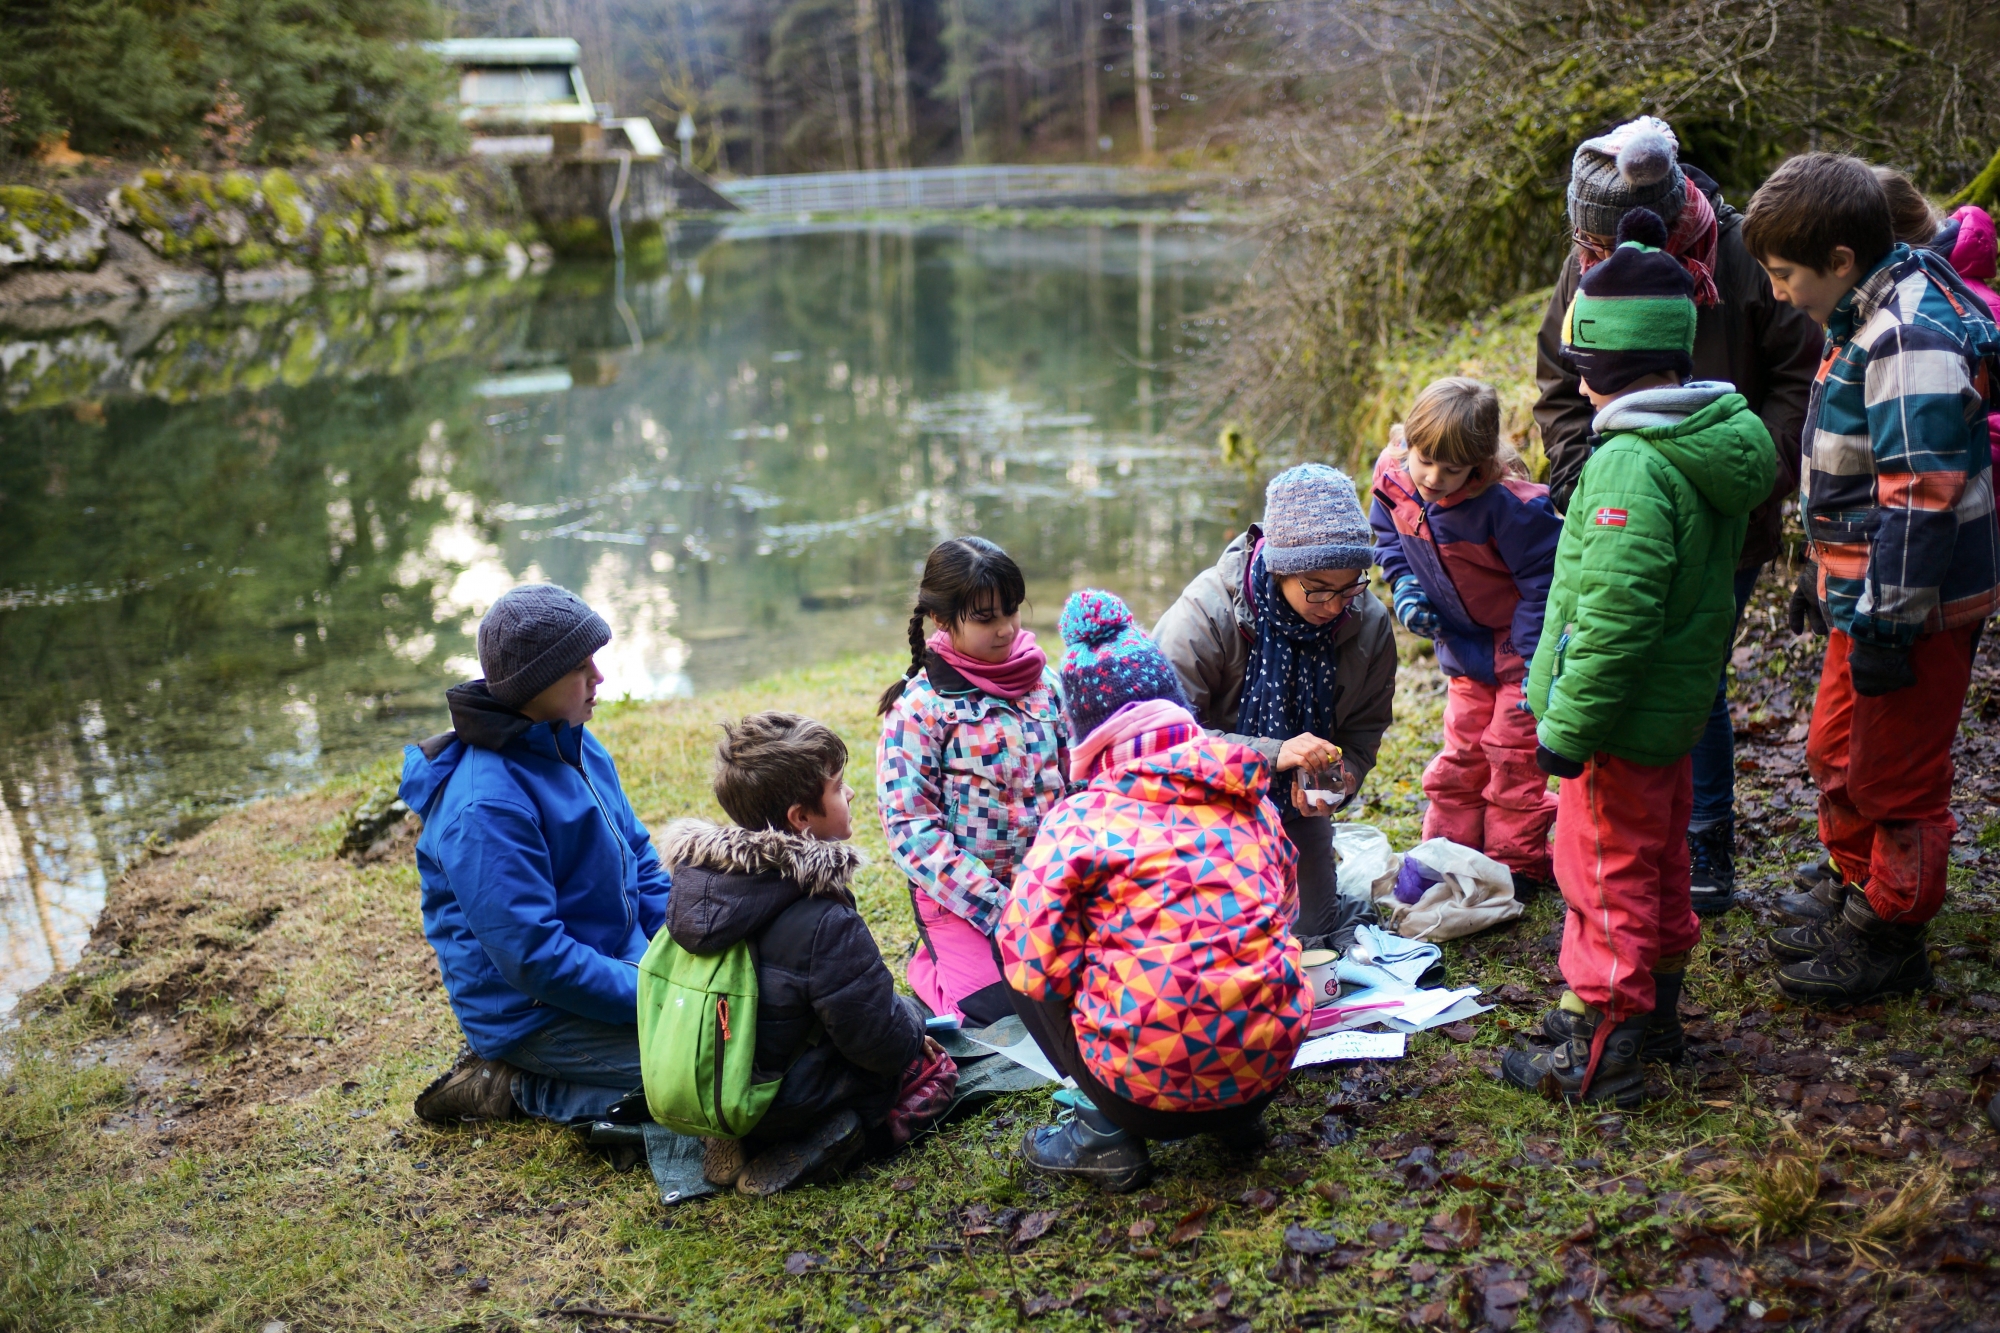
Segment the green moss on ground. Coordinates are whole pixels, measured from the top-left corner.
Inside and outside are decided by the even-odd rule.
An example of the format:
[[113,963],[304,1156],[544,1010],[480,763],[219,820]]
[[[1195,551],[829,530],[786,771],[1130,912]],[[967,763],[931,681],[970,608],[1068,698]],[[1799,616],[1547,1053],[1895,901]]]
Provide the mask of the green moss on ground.
[[[413,1121],[409,1101],[458,1043],[420,927],[408,841],[364,867],[334,859],[346,811],[391,778],[389,761],[363,775],[230,815],[114,889],[95,952],[77,972],[33,996],[0,1053],[0,1327],[236,1330],[278,1318],[297,1328],[598,1329],[577,1306],[656,1312],[685,1329],[1307,1328],[1613,1328],[1944,1327],[1993,1294],[2000,1146],[1969,1097],[2000,1044],[1990,937],[1995,875],[1984,861],[1957,867],[1953,908],[1939,923],[1941,992],[1831,1018],[1783,1006],[1767,978],[1749,911],[1711,926],[1689,983],[1701,1056],[1657,1083],[1658,1101],[1622,1117],[1569,1109],[1501,1088],[1487,1070],[1554,993],[1558,904],[1543,899],[1514,927],[1445,947],[1452,983],[1484,985],[1503,1005],[1460,1030],[1417,1036],[1404,1062],[1299,1075],[1272,1107],[1273,1149],[1255,1161],[1225,1158],[1203,1140],[1157,1147],[1158,1178],[1139,1196],[1111,1197],[1027,1173],[1015,1145],[1051,1108],[1042,1093],[1012,1097],[839,1184],[758,1203],[728,1195],[666,1212],[643,1172],[617,1176],[565,1132],[525,1123],[444,1134]],[[859,842],[872,861],[856,892],[885,953],[899,959],[913,943],[905,885],[889,870],[872,804],[873,696],[903,663],[884,655],[790,673],[707,699],[605,708],[598,725],[645,820],[712,814],[706,772],[718,720],[762,707],[793,707],[827,719],[850,743]],[[1435,747],[1443,683],[1415,644],[1405,642],[1396,718],[1362,813],[1406,847],[1418,833],[1421,766]],[[1788,797],[1750,772],[1759,810],[1743,881],[1766,894],[1809,841],[1810,824],[1779,832]],[[1783,653],[1738,664],[1745,701],[1781,710],[1757,683],[1798,674]],[[1994,770],[1969,750],[1965,781],[1989,783]],[[2000,690],[1984,667],[1973,718]]]

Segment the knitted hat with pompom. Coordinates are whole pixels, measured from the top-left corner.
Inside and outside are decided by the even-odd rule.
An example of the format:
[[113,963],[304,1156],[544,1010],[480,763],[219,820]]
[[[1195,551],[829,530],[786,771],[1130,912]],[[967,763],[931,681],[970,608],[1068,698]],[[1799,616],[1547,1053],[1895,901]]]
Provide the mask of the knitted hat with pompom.
[[1175,670],[1157,645],[1133,623],[1131,610],[1115,593],[1088,588],[1071,595],[1060,614],[1059,633],[1066,647],[1059,667],[1064,703],[1071,725],[1073,742],[1079,742],[1126,704],[1158,699],[1189,707]]
[[1687,179],[1678,162],[1678,141],[1669,125],[1655,116],[1641,116],[1579,145],[1574,154],[1566,202],[1573,227],[1596,236],[1615,237],[1620,219],[1630,208],[1643,207],[1655,212],[1670,229],[1685,203]]
[[1697,316],[1691,279],[1683,266],[1664,250],[1668,231],[1659,217],[1646,208],[1632,208],[1620,220],[1616,234],[1618,245],[1609,257],[1585,273],[1562,323],[1563,352],[1589,387],[1602,394],[1616,393],[1643,377],[1669,370],[1684,381],[1691,375]]

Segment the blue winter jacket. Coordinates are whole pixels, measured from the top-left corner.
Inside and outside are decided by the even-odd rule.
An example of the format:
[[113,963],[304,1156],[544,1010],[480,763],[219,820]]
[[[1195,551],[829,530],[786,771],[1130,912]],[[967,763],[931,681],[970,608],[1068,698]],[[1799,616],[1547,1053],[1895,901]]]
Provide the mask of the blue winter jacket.
[[455,731],[406,748],[401,797],[424,821],[417,847],[424,931],[436,952],[447,994],[468,1042],[481,1058],[498,1059],[564,1011],[609,1024],[636,1024],[636,966],[664,921],[671,880],[623,792],[615,765],[602,745],[582,728],[533,721],[493,701],[481,680],[448,691]]

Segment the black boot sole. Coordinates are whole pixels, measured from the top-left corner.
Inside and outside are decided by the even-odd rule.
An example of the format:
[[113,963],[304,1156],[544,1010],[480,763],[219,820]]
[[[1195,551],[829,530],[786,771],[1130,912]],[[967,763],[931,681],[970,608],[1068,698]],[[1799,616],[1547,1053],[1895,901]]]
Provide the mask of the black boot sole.
[[1778,989],[1789,998],[1832,1008],[1848,1008],[1868,1004],[1887,997],[1924,993],[1934,987],[1934,975],[1927,969],[1921,977],[1895,979],[1873,989],[1862,991],[1849,991],[1830,986],[1790,983],[1781,973],[1777,978]]

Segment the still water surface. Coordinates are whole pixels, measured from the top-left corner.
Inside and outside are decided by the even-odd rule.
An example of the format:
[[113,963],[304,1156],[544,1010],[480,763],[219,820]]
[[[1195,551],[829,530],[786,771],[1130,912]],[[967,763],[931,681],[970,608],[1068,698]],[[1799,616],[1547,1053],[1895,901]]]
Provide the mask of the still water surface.
[[1029,621],[1046,632],[1069,589],[1091,583],[1121,591],[1148,624],[1241,521],[1242,481],[1218,469],[1172,396],[1184,320],[1208,306],[1242,259],[1225,236],[1136,225],[1082,230],[779,229],[680,239],[666,268],[624,276],[595,265],[433,291],[331,293],[288,304],[17,314],[0,331],[0,1014],[25,989],[76,960],[113,876],[151,839],[184,836],[230,805],[370,762],[445,726],[441,688],[477,672],[471,631],[491,598],[519,581],[547,579],[575,588],[611,621],[604,695],[666,698],[860,650],[901,650],[915,570],[937,538],[977,530],[1009,548],[1030,578]]

